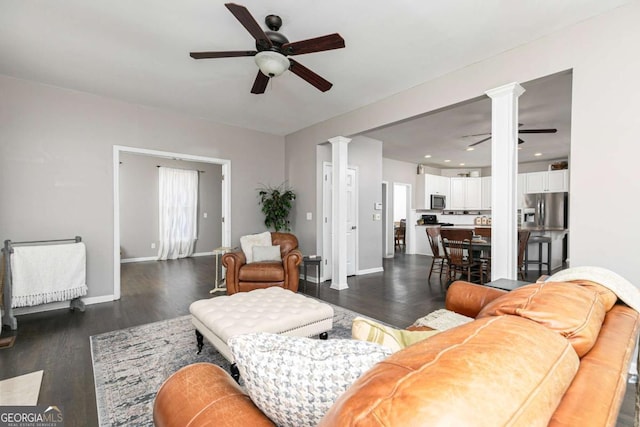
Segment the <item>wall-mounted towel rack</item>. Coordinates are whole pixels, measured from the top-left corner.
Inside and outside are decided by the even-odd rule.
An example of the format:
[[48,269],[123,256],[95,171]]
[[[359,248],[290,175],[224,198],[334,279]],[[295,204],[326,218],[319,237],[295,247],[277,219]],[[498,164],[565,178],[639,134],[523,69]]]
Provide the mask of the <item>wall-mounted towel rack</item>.
[[[2,250],[4,257],[4,279],[3,302],[4,309],[2,324],[7,325],[13,330],[17,329],[17,321],[12,311],[20,300],[19,306],[27,306],[59,301],[70,300],[70,309],[84,311],[84,303],[79,297],[86,295],[86,259],[84,243],[80,246],[69,249],[71,245],[61,246],[65,244],[75,243],[79,244],[83,241],[79,235],[74,238],[65,239],[14,242],[5,239]],[[46,288],[47,284],[55,283],[55,289],[37,289],[36,295],[17,296],[21,294],[14,289],[15,283],[12,259],[15,255],[16,249],[20,252],[20,256],[33,257],[18,265],[19,276],[32,274],[30,286],[35,283],[36,288],[41,282]],[[58,258],[69,255],[69,263],[75,267],[72,272],[57,267],[66,260]],[[22,254],[26,248],[18,249],[18,247],[36,247],[35,255],[30,255],[28,251]],[[47,246],[55,246],[60,245],[58,249],[37,249]],[[37,270],[41,266],[43,271],[29,271],[29,269]],[[36,259],[39,252],[42,259]],[[72,289],[63,289],[73,285]],[[55,257],[56,251],[61,255]],[[63,247],[67,252],[62,252]],[[20,285],[20,277],[17,284]]]

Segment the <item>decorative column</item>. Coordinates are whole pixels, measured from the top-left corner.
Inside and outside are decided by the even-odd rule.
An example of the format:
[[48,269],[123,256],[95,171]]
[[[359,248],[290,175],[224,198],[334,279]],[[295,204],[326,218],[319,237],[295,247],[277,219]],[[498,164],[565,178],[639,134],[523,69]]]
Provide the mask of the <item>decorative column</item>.
[[518,129],[518,98],[525,90],[517,83],[511,83],[485,92],[492,100],[492,199],[491,280],[502,278],[514,280],[517,278],[518,261],[517,250],[518,246],[517,217]]
[[328,139],[332,146],[332,170],[333,174],[332,185],[332,228],[331,232],[332,250],[332,278],[331,289],[342,290],[348,288],[347,279],[347,198],[346,185],[348,158],[348,143],[352,140],[341,136]]

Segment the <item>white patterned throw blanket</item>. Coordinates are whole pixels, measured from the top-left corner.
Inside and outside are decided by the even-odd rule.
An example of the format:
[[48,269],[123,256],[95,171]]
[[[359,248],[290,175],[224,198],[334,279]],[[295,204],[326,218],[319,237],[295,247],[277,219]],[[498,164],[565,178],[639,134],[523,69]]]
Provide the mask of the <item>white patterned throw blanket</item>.
[[592,266],[584,266],[565,269],[558,272],[547,278],[544,282],[563,282],[577,280],[588,280],[599,284],[609,289],[617,295],[619,299],[626,303],[630,307],[639,312],[640,312],[640,290],[626,279],[619,275],[605,268]]
[[65,301],[86,295],[87,291],[86,280],[86,250],[83,242],[78,243],[36,246],[15,246],[11,256],[12,290],[12,300],[11,304],[13,308],[44,304],[57,301]]

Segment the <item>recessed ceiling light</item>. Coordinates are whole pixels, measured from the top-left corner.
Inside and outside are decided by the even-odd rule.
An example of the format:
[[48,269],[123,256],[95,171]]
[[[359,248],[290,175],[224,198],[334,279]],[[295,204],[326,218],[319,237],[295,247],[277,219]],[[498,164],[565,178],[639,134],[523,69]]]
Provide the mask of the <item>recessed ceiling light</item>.
[[447,163],[451,161],[452,160],[447,160],[449,159],[443,161],[446,163]]
[[542,153],[538,152],[539,153],[535,153],[534,156],[542,156]]
[[424,158],[430,158],[433,156],[429,155],[425,155]]
[[474,148],[473,147],[470,147],[466,148],[466,151],[474,151]]
[[463,166],[466,164],[464,163],[460,163],[459,166]]

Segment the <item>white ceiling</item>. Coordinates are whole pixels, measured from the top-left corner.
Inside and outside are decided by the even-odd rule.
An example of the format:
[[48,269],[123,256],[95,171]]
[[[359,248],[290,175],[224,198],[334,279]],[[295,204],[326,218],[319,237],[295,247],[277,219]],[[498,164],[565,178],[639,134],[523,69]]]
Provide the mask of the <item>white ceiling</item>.
[[[282,32],[291,42],[337,32],[346,40],[346,49],[296,56],[297,60],[335,85],[324,94],[289,72],[271,81],[264,95],[252,95],[250,91],[257,69],[252,57],[200,60],[189,58],[189,51],[253,50],[255,41],[219,0],[52,0],[46,1],[0,0],[0,74],[101,95],[279,135],[285,135],[387,97],[464,66],[490,57],[626,3],[632,0],[455,0],[350,0],[240,0],[262,26],[266,14],[277,14],[283,18]],[[523,110],[520,121],[528,127],[562,127],[557,114],[538,120],[533,109],[529,118]],[[489,130],[485,107],[468,105],[467,118],[474,117],[483,132]],[[456,117],[451,117],[450,135],[437,135],[437,139],[459,139],[465,128]],[[550,136],[526,135],[527,144]],[[400,138],[385,140],[390,146],[401,143]],[[524,106],[527,95],[520,99]],[[421,135],[433,134],[433,129]]]
[[[383,157],[414,163],[418,163],[437,168],[470,168],[491,166],[491,139],[475,146],[473,151],[466,151],[470,145],[487,137],[491,130],[491,101],[487,96],[465,104],[365,133],[366,136],[383,141]],[[519,99],[519,122],[523,125],[518,129],[558,129],[556,134],[522,134],[518,136],[526,142],[519,145],[518,157],[520,162],[529,162],[562,159],[568,158],[570,146],[571,114],[571,90],[572,74],[567,72],[522,84],[526,91]]]

